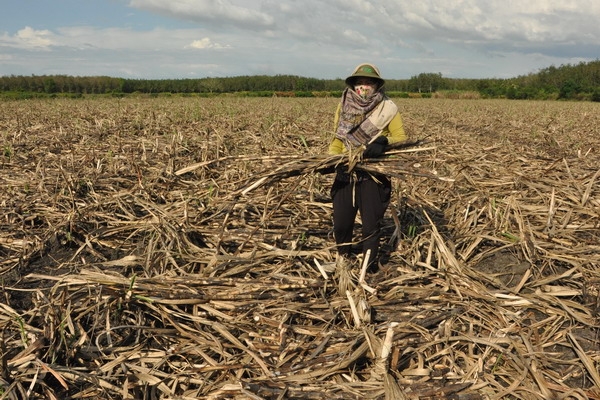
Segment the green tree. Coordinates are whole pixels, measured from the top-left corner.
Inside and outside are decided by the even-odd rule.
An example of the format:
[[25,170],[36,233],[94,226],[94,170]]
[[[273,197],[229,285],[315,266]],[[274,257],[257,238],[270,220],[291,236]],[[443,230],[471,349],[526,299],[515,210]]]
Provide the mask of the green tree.
[[422,73],[418,75],[411,77],[409,84],[409,89],[412,91],[421,93],[424,92],[432,93],[442,88],[443,80],[441,73]]
[[581,92],[581,84],[577,82],[572,78],[570,78],[561,85],[559,93],[559,98],[564,99],[571,99],[575,98],[577,94]]
[[49,94],[56,93],[57,89],[57,87],[56,83],[54,79],[50,77],[49,77],[45,79],[43,84],[44,86],[44,92]]

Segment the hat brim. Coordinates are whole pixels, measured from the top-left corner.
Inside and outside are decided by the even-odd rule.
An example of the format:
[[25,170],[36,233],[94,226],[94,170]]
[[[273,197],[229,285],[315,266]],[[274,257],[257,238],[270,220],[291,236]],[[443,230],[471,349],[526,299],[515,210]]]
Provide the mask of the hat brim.
[[352,75],[345,79],[345,81],[346,85],[351,87],[355,86],[355,83],[358,78],[368,78],[378,82],[378,86],[380,87],[384,85],[385,82],[386,81],[378,77],[373,76],[361,75]]

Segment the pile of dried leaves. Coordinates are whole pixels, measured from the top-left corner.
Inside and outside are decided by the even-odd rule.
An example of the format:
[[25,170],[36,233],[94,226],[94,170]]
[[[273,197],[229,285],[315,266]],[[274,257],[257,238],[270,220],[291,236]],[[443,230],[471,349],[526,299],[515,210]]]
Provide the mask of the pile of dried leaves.
[[[325,156],[336,99],[135,98],[5,102],[0,113],[3,153],[0,157],[0,266],[2,293],[0,300],[0,398],[247,399],[376,399],[599,398],[600,216],[599,105],[583,103],[436,100],[397,100],[412,139],[418,139],[378,160],[361,161]],[[384,225],[385,257],[379,271],[362,274],[358,263],[350,270],[335,268],[329,193],[334,165],[349,163],[359,168],[386,172],[394,177],[394,197]]]

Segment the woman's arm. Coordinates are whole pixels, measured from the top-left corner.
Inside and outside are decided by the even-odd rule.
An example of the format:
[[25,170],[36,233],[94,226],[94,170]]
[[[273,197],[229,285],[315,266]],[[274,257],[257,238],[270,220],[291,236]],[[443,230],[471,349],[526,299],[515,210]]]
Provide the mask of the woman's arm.
[[387,132],[384,130],[383,134],[387,136],[389,145],[390,144],[406,141],[408,138],[404,130],[403,123],[400,113],[397,113],[390,122],[387,127]]
[[[336,137],[334,137],[329,146],[328,153],[329,155],[341,154],[345,151],[345,147],[342,141]],[[341,102],[337,107],[334,118],[333,131],[336,132],[339,120],[341,108]]]

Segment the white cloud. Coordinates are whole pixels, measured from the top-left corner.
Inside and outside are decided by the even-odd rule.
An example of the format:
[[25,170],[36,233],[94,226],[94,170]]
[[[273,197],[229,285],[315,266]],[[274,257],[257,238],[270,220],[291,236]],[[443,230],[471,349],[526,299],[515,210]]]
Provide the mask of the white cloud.
[[53,44],[51,31],[45,30],[35,30],[28,26],[23,29],[17,32],[16,38],[27,47],[34,47],[45,48],[50,46]]
[[351,29],[346,29],[343,33],[343,37],[347,40],[357,45],[366,45],[369,43],[369,39],[359,32],[356,31]]
[[600,25],[596,22],[600,15],[600,3],[595,0],[516,0],[423,0],[416,2],[405,0],[333,0],[325,2],[320,0],[305,0],[301,2],[288,0],[129,0],[131,7],[145,10],[189,21],[195,21],[214,32],[221,32],[233,28],[238,31],[251,30],[251,35],[282,40],[311,40],[316,44],[324,44],[349,48],[366,45],[365,40],[377,51],[383,53],[392,45],[401,44],[403,48],[421,49],[430,54],[434,42],[456,44],[485,52],[490,47],[494,49],[503,48],[525,53],[534,52],[545,54],[549,51],[548,42],[578,42],[593,43],[600,34]]
[[199,40],[195,40],[190,43],[186,48],[199,49],[222,49],[230,47],[231,46],[222,45],[219,43],[214,43],[210,38],[206,37]]
[[147,51],[171,51],[175,49],[196,48],[225,48],[230,47],[213,41],[208,37],[198,40],[198,29],[175,29],[169,30],[162,28],[155,28],[151,30],[143,31],[134,30],[130,28],[110,28],[100,29],[90,26],[82,27],[59,28],[59,33],[56,37],[62,46],[80,50],[93,49]]
[[196,21],[214,21],[219,24],[240,26],[248,28],[265,28],[273,25],[274,22],[271,16],[244,5],[237,5],[227,0],[130,0],[130,6],[132,7],[151,11],[176,17],[182,19]]
[[0,46],[3,45],[9,47],[28,49],[46,49],[55,44],[54,36],[50,30],[36,30],[28,26],[27,26],[19,30],[12,36],[6,33],[0,37]]

